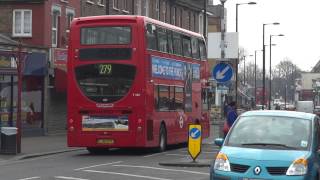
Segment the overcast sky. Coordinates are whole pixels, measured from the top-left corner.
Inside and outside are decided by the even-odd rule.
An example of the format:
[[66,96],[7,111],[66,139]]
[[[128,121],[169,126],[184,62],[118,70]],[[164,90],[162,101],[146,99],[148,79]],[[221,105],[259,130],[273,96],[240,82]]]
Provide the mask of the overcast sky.
[[[262,41],[263,23],[279,22],[281,25],[269,25],[265,26],[265,44],[269,44],[270,35],[284,34],[284,37],[272,37],[272,43],[278,44],[272,47],[272,67],[285,58],[288,58],[302,70],[309,71],[317,62],[320,58],[320,0],[251,0],[257,3],[256,5],[242,5],[238,6],[238,21],[239,45],[247,50],[248,54],[254,55],[254,51],[262,49]],[[243,3],[251,1],[237,0],[227,0],[225,6],[227,9],[227,32],[235,32],[236,22],[236,3]],[[262,52],[257,53],[257,59],[259,67],[262,68]],[[269,47],[266,47],[266,67],[269,68]],[[246,60],[254,62],[254,57],[251,57]],[[219,4],[220,0],[215,0],[214,3]]]

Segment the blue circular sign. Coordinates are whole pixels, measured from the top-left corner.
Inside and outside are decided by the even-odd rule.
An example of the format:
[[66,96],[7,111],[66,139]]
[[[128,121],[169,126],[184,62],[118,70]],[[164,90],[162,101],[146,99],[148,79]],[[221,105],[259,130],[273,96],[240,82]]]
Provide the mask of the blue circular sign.
[[212,76],[216,81],[220,83],[224,83],[230,81],[233,75],[233,70],[231,66],[232,65],[230,65],[226,63],[220,63],[218,64],[214,67],[214,68],[212,72]]
[[196,128],[192,128],[189,132],[189,136],[193,139],[197,139],[201,136],[201,132],[200,129]]

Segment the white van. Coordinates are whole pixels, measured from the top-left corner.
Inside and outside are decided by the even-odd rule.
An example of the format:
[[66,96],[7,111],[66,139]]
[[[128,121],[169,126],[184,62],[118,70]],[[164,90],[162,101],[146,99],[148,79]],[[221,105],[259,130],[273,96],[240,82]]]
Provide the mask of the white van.
[[314,111],[314,105],[313,101],[297,101],[296,104],[296,111],[304,112],[309,113],[313,113]]

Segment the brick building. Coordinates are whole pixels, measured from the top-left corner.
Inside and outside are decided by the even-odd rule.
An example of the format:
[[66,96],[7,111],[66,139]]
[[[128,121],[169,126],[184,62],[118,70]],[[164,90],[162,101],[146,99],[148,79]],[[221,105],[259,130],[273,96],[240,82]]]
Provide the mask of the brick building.
[[[35,111],[40,114],[37,118],[41,123],[36,125],[39,131],[45,134],[65,133],[66,124],[66,68],[69,27],[71,21],[74,17],[100,15],[112,15],[116,14],[127,15],[141,15],[146,16],[184,28],[196,32],[203,33],[206,23],[204,26],[204,10],[205,0],[79,0],[61,0],[0,0],[0,34],[14,41],[18,41],[27,46],[37,47],[41,48],[41,53],[45,52],[45,56],[41,56],[46,68],[45,74],[37,75],[29,74],[30,82],[28,85],[31,95],[27,97],[27,101],[31,101],[32,97],[37,97]],[[40,81],[41,87],[36,86]],[[1,65],[0,67],[0,78],[1,76]],[[33,56],[38,58],[40,56]]]
[[[66,61],[66,55],[68,36],[68,29],[71,21],[74,17],[79,16],[80,9],[80,5],[77,0],[0,0],[0,31],[1,35],[12,42],[17,42],[21,43],[23,47],[36,47],[41,49],[41,53],[33,53],[34,50],[27,48],[22,49],[25,55],[24,63],[32,68],[44,68],[45,70],[40,73],[34,73],[38,71],[30,71],[32,73],[24,74],[23,81],[24,89],[22,93],[23,98],[22,105],[22,111],[26,112],[27,116],[30,109],[35,116],[33,117],[22,117],[23,125],[23,132],[30,130],[41,134],[54,132],[65,126],[65,116],[53,117],[52,114],[57,115],[61,115],[60,111],[54,109],[60,108],[65,112],[65,103],[56,103],[61,97],[54,88],[49,88],[55,84],[55,72],[65,75],[64,67],[57,66],[60,61]],[[16,74],[11,74],[11,89],[13,89],[9,95],[2,95],[1,100],[6,99],[7,96],[13,96],[14,102],[2,103],[1,107],[5,107],[9,104],[14,107],[10,109],[14,112],[12,117],[15,121],[16,93]],[[16,50],[8,48],[0,51],[1,61],[5,62],[14,59]],[[1,95],[6,93],[9,81],[4,80],[1,86]],[[3,79],[10,79],[5,73],[5,69],[0,66],[0,76],[4,77]],[[8,122],[8,125],[14,125],[15,122],[7,121],[5,117],[0,116],[2,122]],[[41,63],[42,67],[35,67]],[[61,104],[64,104],[64,108],[61,108]],[[21,116],[25,116],[23,112]]]
[[122,15],[141,15],[146,16],[187,29],[192,31],[197,32],[203,33],[204,0],[81,0],[81,16],[104,15],[113,15],[117,14]]

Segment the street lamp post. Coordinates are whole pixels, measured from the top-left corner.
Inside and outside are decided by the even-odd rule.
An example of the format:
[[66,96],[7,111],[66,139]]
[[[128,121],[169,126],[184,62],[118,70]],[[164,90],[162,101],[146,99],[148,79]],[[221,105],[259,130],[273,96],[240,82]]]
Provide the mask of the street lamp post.
[[261,50],[255,50],[255,62],[254,67],[255,65],[254,69],[255,73],[254,71],[254,82],[255,80],[254,86],[255,86],[254,90],[255,94],[254,92],[255,101],[256,103],[256,93],[257,89],[256,80],[257,79],[256,76],[256,57],[257,51],[263,51]]
[[[225,61],[225,48],[224,50],[225,46],[225,24],[224,9],[224,5],[227,0],[220,0],[222,7],[222,12],[220,17],[221,17],[220,25],[221,33],[221,60]],[[223,104],[222,100],[223,98],[223,94],[221,93],[220,97],[221,99],[220,104],[221,110],[221,114],[225,113],[224,112]]]
[[271,49],[272,45],[271,46],[272,42],[272,37],[275,36],[284,36],[283,34],[279,34],[277,35],[270,35],[270,52],[269,50],[270,56],[269,55],[270,60],[269,73],[270,78],[269,81],[269,104],[268,109],[271,110],[271,101],[272,85],[271,79],[272,75],[271,64],[272,60],[271,62],[272,57],[271,53],[272,47]]
[[[237,104],[238,97],[238,92],[237,94],[238,88],[238,70],[239,56],[239,52],[238,54],[238,58],[236,60],[236,71],[235,76],[236,74],[235,79],[235,96],[236,106],[238,103]],[[238,32],[238,6],[241,5],[246,5],[244,4],[250,5],[254,5],[258,3],[254,2],[249,2],[247,3],[237,3],[236,6],[236,32]]]
[[264,111],[264,106],[266,101],[265,100],[265,45],[264,41],[265,37],[264,34],[265,36],[265,26],[268,25],[278,25],[281,23],[275,22],[273,23],[271,23],[263,24],[263,73],[262,71],[263,75],[263,88],[262,95],[263,93],[262,98],[262,106],[263,104],[262,108]]
[[220,0],[220,1],[222,5],[221,23],[220,25],[221,31],[221,59],[224,60],[225,58],[225,24],[224,9],[224,5],[227,0]]
[[285,109],[286,111],[287,98],[287,84],[285,84],[285,98],[284,96],[285,104]]
[[[243,83],[245,87],[246,83],[246,68],[245,61],[247,56],[245,55],[243,56],[244,62],[244,83]],[[252,55],[247,55],[250,56],[254,56]]]

